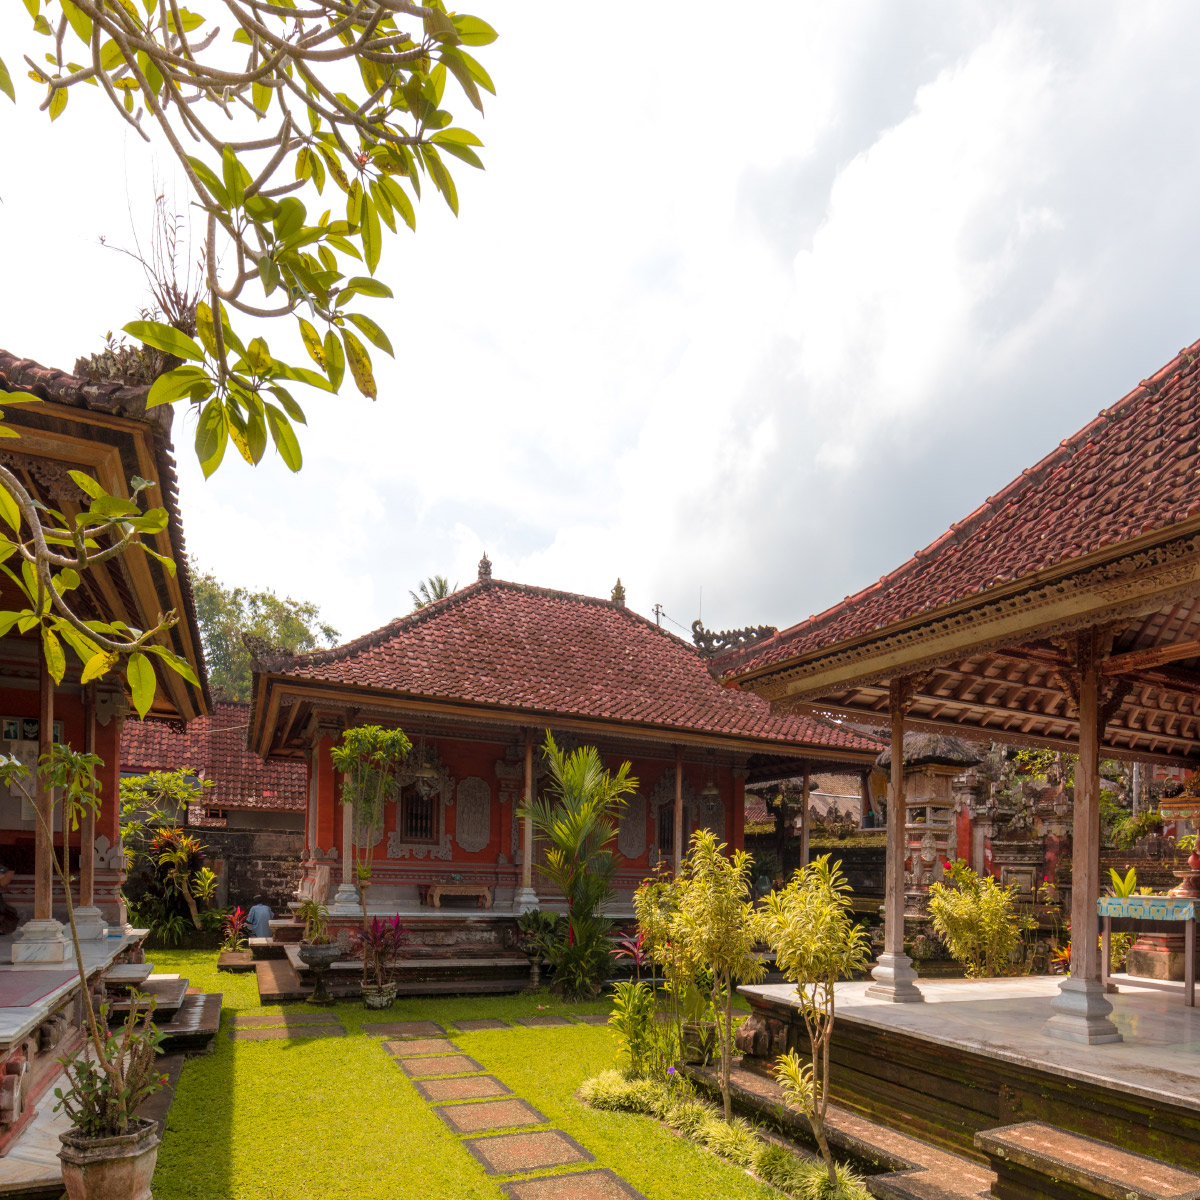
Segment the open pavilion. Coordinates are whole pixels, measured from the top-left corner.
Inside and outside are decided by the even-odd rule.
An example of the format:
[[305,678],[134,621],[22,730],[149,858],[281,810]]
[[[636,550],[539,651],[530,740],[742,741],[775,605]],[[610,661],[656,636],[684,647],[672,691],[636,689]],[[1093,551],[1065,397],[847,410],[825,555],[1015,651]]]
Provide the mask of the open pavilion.
[[[1073,815],[1072,928],[1095,931],[1100,890],[1099,761],[1101,755],[1200,766],[1200,346],[1197,342],[897,569],[818,615],[717,661],[725,683],[767,698],[776,712],[832,713],[890,728],[893,746],[912,728],[1078,752]],[[1024,1006],[1026,1044],[1050,1045],[1063,1040],[1085,1047],[1150,1037],[1152,1023],[1114,1009],[1103,982],[1096,936],[1074,937],[1070,974]],[[871,1004],[871,1021],[888,1025],[888,1003],[926,999],[904,948],[904,782],[901,756],[892,756],[888,811],[885,946],[859,1004]],[[1179,1050],[1195,1054],[1200,1028],[1191,1009],[1172,1025]],[[987,1005],[979,1009],[974,1045],[987,1047]],[[943,999],[944,985],[924,985],[930,999]],[[923,1023],[896,1010],[896,1027]],[[970,993],[984,1003],[987,984]]]

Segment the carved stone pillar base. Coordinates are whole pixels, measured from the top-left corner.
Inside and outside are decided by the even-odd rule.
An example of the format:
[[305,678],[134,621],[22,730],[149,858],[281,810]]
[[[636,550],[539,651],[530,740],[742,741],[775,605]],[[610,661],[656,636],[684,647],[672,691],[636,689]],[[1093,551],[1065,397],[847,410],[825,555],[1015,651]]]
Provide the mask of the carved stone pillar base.
[[1122,1035],[1109,1018],[1113,1006],[1105,997],[1104,988],[1100,981],[1068,977],[1061,982],[1059,994],[1052,1003],[1054,1014],[1041,1029],[1045,1035],[1081,1044],[1103,1044],[1123,1041]]
[[12,944],[12,962],[62,962],[67,959],[69,943],[61,923],[53,919],[32,919],[17,930],[18,939]]
[[536,892],[533,888],[517,887],[514,892],[512,907],[514,913],[522,914],[539,908],[540,903]]
[[91,941],[106,938],[108,930],[105,919],[100,909],[94,906],[83,906],[75,910],[75,923],[77,932],[81,941]]
[[331,916],[361,916],[361,905],[358,891],[353,883],[341,883],[328,910]]
[[877,964],[872,971],[873,981],[866,990],[867,995],[897,1003],[923,1002],[924,997],[916,986],[917,975],[911,965],[911,959],[903,953],[884,953],[878,956]]

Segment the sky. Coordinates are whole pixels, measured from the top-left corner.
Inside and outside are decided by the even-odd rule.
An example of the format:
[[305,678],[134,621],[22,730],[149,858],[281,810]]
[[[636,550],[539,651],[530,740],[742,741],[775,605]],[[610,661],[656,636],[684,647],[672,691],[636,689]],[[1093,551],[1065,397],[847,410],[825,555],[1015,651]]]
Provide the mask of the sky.
[[[397,295],[366,310],[391,333],[396,361],[374,354],[380,398],[307,396],[299,476],[272,456],[252,469],[233,456],[206,482],[191,450],[195,418],[180,410],[174,421],[188,551],[223,581],[313,601],[347,639],[410,610],[409,589],[434,572],[466,585],[486,550],[496,577],[607,597],[618,575],[638,612],[661,605],[669,628],[793,624],[887,573],[1200,336],[1200,275],[1194,266],[1200,174],[1200,79],[1186,49],[1200,40],[1200,7],[1186,3],[771,2],[742,6],[646,2],[635,9],[517,0],[472,0],[502,37],[479,54],[498,86],[482,121],[461,100],[455,116],[484,139],[486,172],[456,169],[461,205],[456,220],[429,188],[415,232],[389,238],[378,273]],[[147,303],[139,268],[108,248],[149,225],[155,182],[187,201],[169,156],[132,136],[96,93],[76,94],[53,127],[37,109],[41,90],[20,77],[17,108],[0,96],[0,347],[66,369]],[[15,76],[19,52],[42,53],[19,4],[0,10],[0,45]],[[220,17],[216,0],[192,0],[191,8]]]

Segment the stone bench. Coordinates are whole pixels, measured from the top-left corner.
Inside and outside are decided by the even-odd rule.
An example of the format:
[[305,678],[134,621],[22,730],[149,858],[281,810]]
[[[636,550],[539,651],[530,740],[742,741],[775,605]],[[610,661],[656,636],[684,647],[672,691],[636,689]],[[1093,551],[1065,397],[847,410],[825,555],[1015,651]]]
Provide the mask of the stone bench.
[[1086,1197],[1103,1197],[1107,1200],[1200,1200],[1200,1174],[1040,1122],[1032,1121],[976,1133],[974,1140],[976,1148],[986,1154],[997,1178],[991,1194],[999,1200],[1081,1200]]

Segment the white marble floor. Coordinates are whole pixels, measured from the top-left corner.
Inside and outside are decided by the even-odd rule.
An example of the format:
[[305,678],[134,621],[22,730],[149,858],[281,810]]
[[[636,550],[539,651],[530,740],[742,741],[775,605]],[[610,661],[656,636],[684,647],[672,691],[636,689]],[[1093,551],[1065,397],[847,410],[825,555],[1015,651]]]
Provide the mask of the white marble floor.
[[[872,1025],[1085,1081],[1108,1082],[1150,1099],[1166,1099],[1200,1109],[1200,1009],[1183,1006],[1183,985],[1115,975],[1112,1018],[1125,1038],[1119,1043],[1086,1047],[1048,1037],[1041,1033],[1062,977],[1026,977],[990,980],[918,980],[925,1003],[896,1004],[866,995],[866,982],[838,984],[836,989],[837,1019]],[[787,1001],[796,995],[791,985],[767,985],[740,989]]]

